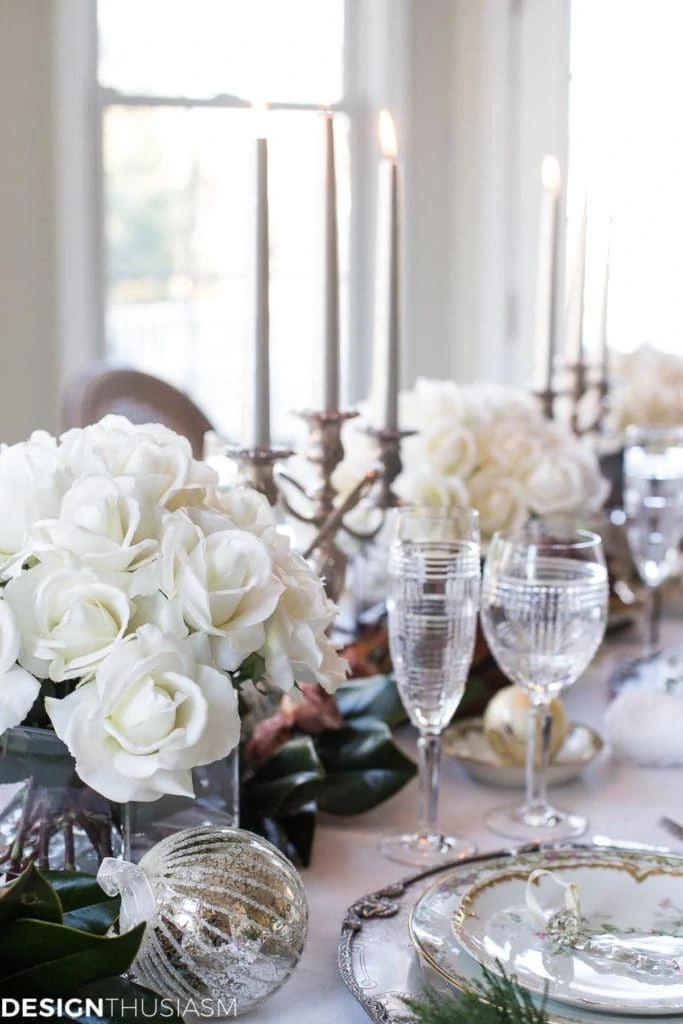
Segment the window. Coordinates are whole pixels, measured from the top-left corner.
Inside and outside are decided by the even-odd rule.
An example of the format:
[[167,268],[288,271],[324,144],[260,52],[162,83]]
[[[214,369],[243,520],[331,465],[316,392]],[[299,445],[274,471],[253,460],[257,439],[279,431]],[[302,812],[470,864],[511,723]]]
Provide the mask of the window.
[[322,174],[320,106],[335,105],[342,289],[342,347],[347,336],[350,194],[350,124],[344,92],[345,0],[178,0],[98,0],[99,78],[102,115],[106,350],[108,357],[164,377],[191,395],[223,434],[239,440],[244,386],[244,353],[249,340],[250,241],[253,230],[252,173],[254,126],[250,102],[266,100],[268,111],[271,255],[271,419],[275,439],[290,440],[297,428],[290,411],[321,404],[314,357],[320,349],[321,299],[319,245]]
[[587,189],[589,209],[585,333],[589,343],[596,336],[599,315],[600,263],[604,261],[608,223],[612,220],[608,329],[610,347],[628,352],[646,341],[664,350],[680,352],[683,329],[683,293],[680,286],[680,240],[683,235],[683,198],[679,184],[683,178],[683,152],[677,128],[683,77],[679,43],[683,29],[683,5],[666,0],[572,0],[570,116],[570,153],[571,165],[569,215],[575,217]]

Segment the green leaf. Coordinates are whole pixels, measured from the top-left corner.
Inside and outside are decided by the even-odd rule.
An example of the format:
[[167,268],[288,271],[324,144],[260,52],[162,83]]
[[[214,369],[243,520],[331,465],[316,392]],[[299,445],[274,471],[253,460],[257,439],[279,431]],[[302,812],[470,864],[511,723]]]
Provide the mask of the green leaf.
[[90,1015],[70,1019],[79,1021],[83,1024],[127,1024],[131,1021],[150,1021],[157,1024],[182,1024],[182,1019],[174,1011],[174,1001],[162,998],[148,989],[119,977],[113,977],[84,986],[71,995],[79,999],[105,1000],[105,1014],[102,1018]]
[[380,675],[359,681],[352,681],[342,684],[336,694],[338,706],[344,718],[348,721],[362,717],[375,717],[393,728],[405,721],[407,717],[394,680],[386,675]]
[[261,766],[244,788],[242,801],[245,806],[266,817],[277,817],[299,811],[311,798],[306,796],[300,799],[297,794],[300,789],[323,778],[325,772],[310,736],[300,736],[289,741]]
[[250,807],[243,808],[241,826],[266,838],[289,857],[295,865],[308,866],[310,862],[316,822],[316,804],[308,804],[298,813],[277,818],[262,815]]
[[19,918],[30,918],[59,924],[62,920],[62,908],[59,898],[49,883],[32,863],[16,880],[9,885],[0,889],[0,928]]
[[144,923],[123,935],[108,938],[83,932],[45,921],[23,919],[13,921],[3,929],[2,959],[0,963],[0,996],[14,996],[18,993],[60,996],[85,984],[122,973],[129,968],[139,948],[145,929]]
[[94,876],[82,872],[64,871],[41,869],[41,874],[49,883],[57,894],[65,913],[84,907],[88,907],[95,904],[107,902],[111,899],[102,889]]
[[340,730],[324,732],[318,739],[317,749],[325,770],[325,779],[307,785],[297,796],[316,800],[320,809],[336,815],[353,815],[370,810],[402,788],[416,773],[416,765],[395,745],[389,727],[375,719],[360,719]]
[[411,1013],[411,1018],[397,1018],[401,1024],[549,1024],[546,1011],[547,989],[538,1005],[530,993],[519,985],[514,976],[507,975],[497,960],[501,976],[499,977],[485,967],[482,968],[482,982],[474,982],[474,992],[465,992],[456,1000],[425,990],[419,998],[406,997],[402,1000]]
[[296,774],[303,772],[320,772],[322,768],[313,739],[307,735],[301,735],[290,739],[275,752],[255,773],[253,777],[255,781],[259,782],[276,780],[284,776]]
[[109,930],[115,923],[120,913],[120,898],[109,899],[65,913],[63,923],[66,927],[98,935],[106,935]]

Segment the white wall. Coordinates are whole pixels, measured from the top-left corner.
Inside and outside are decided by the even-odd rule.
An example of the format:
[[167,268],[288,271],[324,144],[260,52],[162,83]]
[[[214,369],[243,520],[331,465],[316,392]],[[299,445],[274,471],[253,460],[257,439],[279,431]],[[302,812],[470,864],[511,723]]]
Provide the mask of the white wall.
[[1,354],[0,441],[15,441],[27,436],[34,427],[55,428],[57,397],[56,371],[55,236],[54,172],[52,117],[52,34],[51,5],[44,0],[0,0],[0,309]]

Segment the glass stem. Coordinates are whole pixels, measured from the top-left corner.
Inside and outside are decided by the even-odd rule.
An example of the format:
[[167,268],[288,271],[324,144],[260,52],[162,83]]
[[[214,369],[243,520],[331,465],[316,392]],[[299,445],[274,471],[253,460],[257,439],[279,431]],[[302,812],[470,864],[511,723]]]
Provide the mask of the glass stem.
[[657,586],[650,589],[649,604],[648,626],[649,626],[647,654],[651,655],[656,653],[659,647],[660,639],[660,629],[663,606],[663,599],[661,586]]
[[418,750],[418,831],[421,838],[425,839],[436,834],[438,830],[436,826],[440,768],[441,744],[441,736],[433,734],[420,734],[417,742]]
[[550,745],[552,725],[552,715],[548,701],[531,705],[528,718],[528,737],[526,755],[526,796],[524,815],[530,824],[537,824],[544,818],[548,808],[547,793],[547,776],[550,759]]

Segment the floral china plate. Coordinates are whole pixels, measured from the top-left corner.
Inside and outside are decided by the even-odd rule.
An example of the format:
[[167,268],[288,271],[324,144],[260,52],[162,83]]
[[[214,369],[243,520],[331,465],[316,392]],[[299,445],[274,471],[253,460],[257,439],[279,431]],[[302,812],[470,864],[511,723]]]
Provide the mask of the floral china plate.
[[[643,1024],[654,1017],[680,1014],[683,1009],[683,975],[659,978],[624,965],[593,961],[589,955],[570,950],[556,951],[547,943],[544,933],[531,920],[524,898],[528,876],[535,868],[548,868],[560,881],[577,881],[585,930],[618,933],[623,940],[644,944],[653,956],[673,959],[683,951],[683,858],[619,851],[568,850],[523,855],[509,859],[504,865],[462,868],[436,883],[414,904],[409,923],[411,938],[429,982],[445,991],[472,990],[482,978],[482,965],[497,972],[499,963],[538,999],[547,986],[549,1024],[608,1024],[616,1014],[628,1014],[630,1024]],[[541,902],[547,903],[553,893],[541,892]]]
[[[443,748],[446,753],[458,760],[473,779],[484,784],[504,788],[525,788],[525,766],[505,764],[491,748],[483,732],[482,718],[474,717],[453,723],[443,734]],[[548,785],[553,786],[564,785],[576,779],[581,772],[592,763],[603,748],[603,741],[597,732],[588,726],[571,722],[564,743],[548,769]]]

